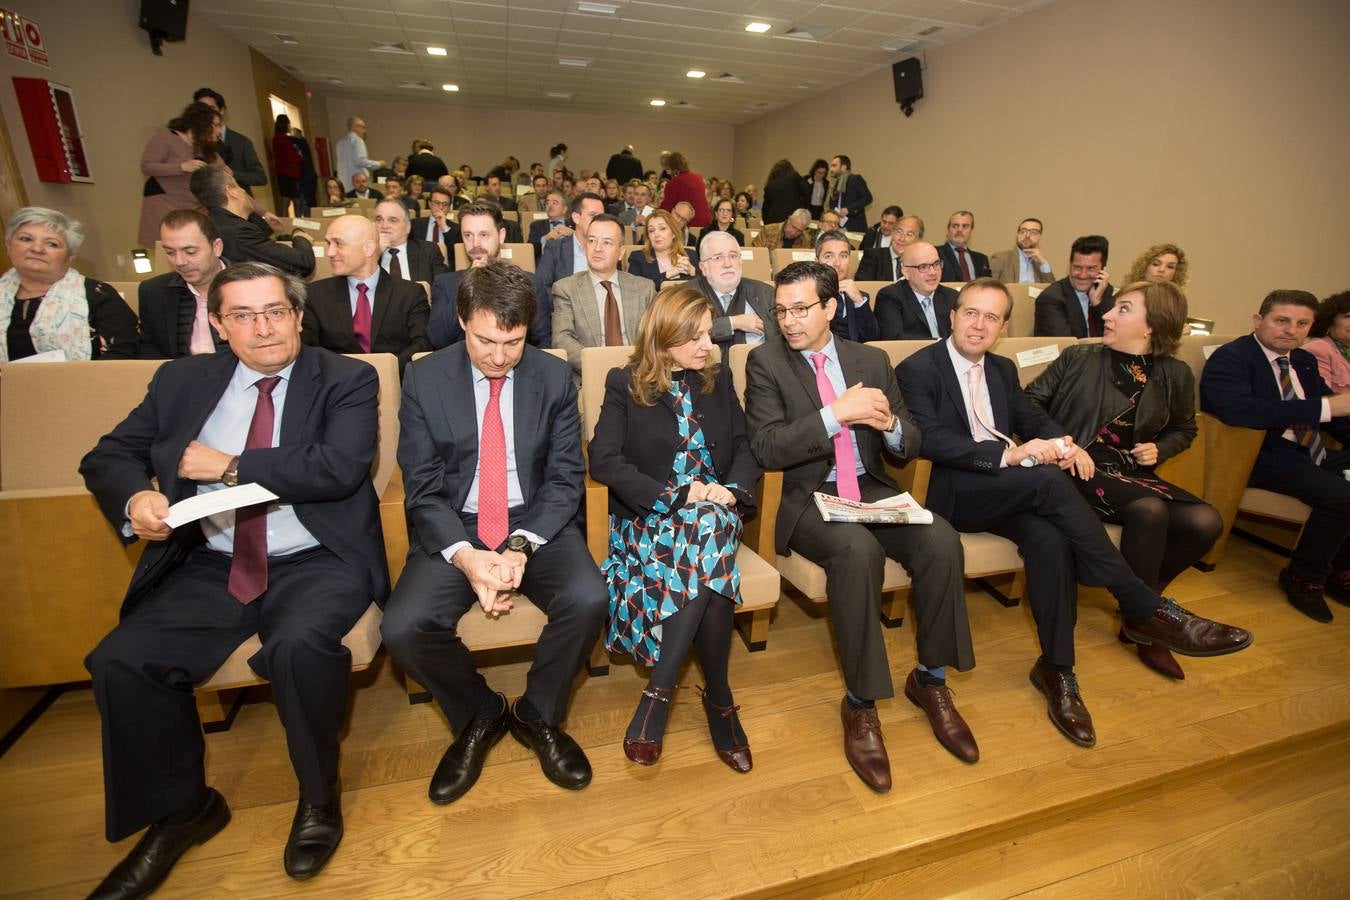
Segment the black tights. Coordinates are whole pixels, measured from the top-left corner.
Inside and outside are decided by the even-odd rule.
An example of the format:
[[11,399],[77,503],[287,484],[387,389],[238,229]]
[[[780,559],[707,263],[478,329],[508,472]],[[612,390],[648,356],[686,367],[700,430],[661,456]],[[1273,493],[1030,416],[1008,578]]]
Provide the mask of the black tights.
[[[647,688],[674,688],[681,667],[691,646],[696,654],[705,679],[709,700],[721,706],[731,706],[732,698],[728,680],[728,667],[732,626],[734,622],[734,605],[731,600],[705,587],[691,603],[663,621],[659,660],[651,672]],[[644,694],[625,735],[630,738],[638,737],[646,721],[646,739],[659,741],[664,732],[670,703],[655,701]]]
[[1144,583],[1161,591],[1174,579],[1208,552],[1222,531],[1222,521],[1217,509],[1206,503],[1171,502],[1155,497],[1145,497],[1131,502],[1107,520],[1122,525],[1120,551],[1130,568]]

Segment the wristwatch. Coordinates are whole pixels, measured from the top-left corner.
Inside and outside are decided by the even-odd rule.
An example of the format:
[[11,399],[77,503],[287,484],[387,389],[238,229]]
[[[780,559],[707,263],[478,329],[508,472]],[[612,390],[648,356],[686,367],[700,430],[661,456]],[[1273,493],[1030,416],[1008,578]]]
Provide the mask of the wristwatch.
[[234,487],[239,484],[237,470],[240,460],[240,456],[234,456],[231,459],[220,479],[227,487]]
[[890,422],[886,430],[886,433],[891,433],[896,431],[900,425],[900,421],[897,415],[893,414]]
[[521,553],[528,559],[531,557],[535,550],[535,545],[527,538],[523,535],[518,533],[510,536],[507,540],[505,545],[507,550],[514,551]]

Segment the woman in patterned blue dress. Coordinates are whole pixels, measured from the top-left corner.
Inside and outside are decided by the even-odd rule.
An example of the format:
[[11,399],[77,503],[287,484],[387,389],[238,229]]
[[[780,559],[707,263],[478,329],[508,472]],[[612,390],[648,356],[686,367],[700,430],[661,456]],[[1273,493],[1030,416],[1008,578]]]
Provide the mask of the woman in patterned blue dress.
[[695,287],[674,285],[658,293],[643,316],[628,366],[611,370],[589,454],[591,477],[609,487],[610,553],[601,567],[609,585],[610,611],[607,646],[626,653],[653,671],[624,737],[624,753],[634,762],[646,766],[657,762],[678,672],[692,646],[707,683],[701,697],[718,757],[738,772],[750,771],[753,759],[737,716],[727,673],[735,605],[740,602],[736,556],[744,518],[754,510],[754,487],[762,471],[750,451],[743,413],[727,370],[718,364],[711,337],[712,305]]

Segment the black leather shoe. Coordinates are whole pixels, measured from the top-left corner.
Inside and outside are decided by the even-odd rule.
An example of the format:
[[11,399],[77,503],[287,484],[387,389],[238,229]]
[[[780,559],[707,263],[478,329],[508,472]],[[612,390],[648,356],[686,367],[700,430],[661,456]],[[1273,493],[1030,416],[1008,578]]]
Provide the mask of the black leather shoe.
[[449,804],[463,796],[477,782],[488,752],[507,734],[509,717],[505,696],[499,693],[502,703],[502,713],[492,718],[476,717],[446,750],[431,779],[428,794],[432,802],[441,805]]
[[587,786],[592,778],[591,765],[579,745],[560,728],[547,725],[541,720],[526,720],[519,717],[513,703],[509,717],[511,733],[519,742],[533,751],[539,759],[543,773],[555,785],[572,790],[579,790]]
[[1324,587],[1324,593],[1340,604],[1350,606],[1350,569],[1331,575]]
[[299,801],[284,853],[284,868],[287,875],[298,880],[308,879],[318,873],[332,856],[339,844],[344,832],[341,804],[341,788],[335,784],[330,802],[322,806],[309,805],[303,799]]
[[176,862],[190,847],[204,843],[224,828],[231,818],[231,813],[222,796],[213,789],[208,789],[208,799],[201,812],[190,821],[182,825],[152,825],[123,860],[116,865],[110,873],[90,895],[91,900],[126,900],[148,896],[163,882]]
[[1292,606],[1305,615],[1319,622],[1328,623],[1333,622],[1333,616],[1324,598],[1324,585],[1305,581],[1292,574],[1291,569],[1287,567],[1278,572],[1278,583]]

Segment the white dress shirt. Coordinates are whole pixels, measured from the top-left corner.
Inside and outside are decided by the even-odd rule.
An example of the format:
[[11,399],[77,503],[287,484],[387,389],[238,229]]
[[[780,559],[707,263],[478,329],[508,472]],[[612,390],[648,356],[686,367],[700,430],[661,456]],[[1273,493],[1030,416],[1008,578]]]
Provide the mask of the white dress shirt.
[[[987,354],[980,360],[980,365],[984,366],[984,378],[980,379],[984,387],[985,396],[981,398],[972,398],[970,390],[968,371],[975,365],[956,350],[950,336],[944,343],[948,350],[963,398],[967,419],[971,426],[973,439],[980,440],[976,433],[986,431],[980,425],[974,411],[974,403],[980,402],[982,411],[987,411],[987,420],[992,426],[993,422],[992,406],[988,393],[988,368],[984,361]],[[1001,456],[999,467],[1004,469],[1007,465],[1006,452]],[[997,436],[991,435],[987,439],[998,440]]]
[[[399,270],[397,274],[404,280],[412,280],[408,266],[407,255],[407,242],[399,245],[390,247],[383,252],[381,259],[381,267],[394,275],[393,268],[396,264]],[[396,256],[390,253],[393,249],[398,251]]]
[[[1278,361],[1281,357],[1288,358],[1288,354],[1280,354],[1266,347],[1258,338],[1257,342],[1270,363],[1277,389],[1282,391],[1280,367]],[[1292,366],[1291,360],[1290,369],[1291,382],[1296,396],[1300,399],[1307,399],[1307,395],[1302,385],[1297,372]],[[1321,412],[1319,421],[1324,423],[1331,421],[1330,399],[1324,396],[1321,400]],[[1281,436],[1298,444],[1298,439],[1292,427],[1284,431]]]

